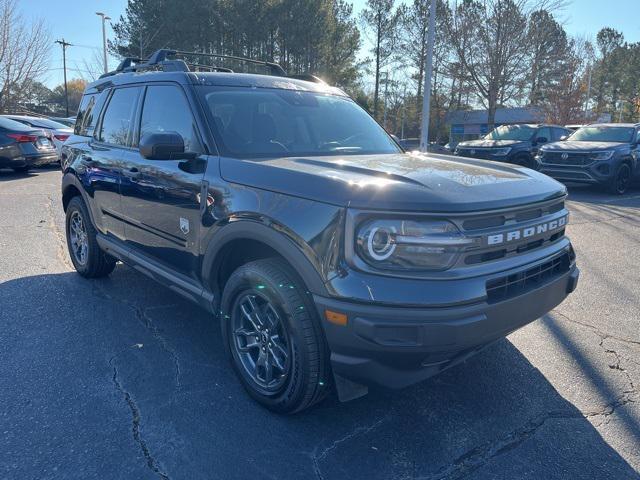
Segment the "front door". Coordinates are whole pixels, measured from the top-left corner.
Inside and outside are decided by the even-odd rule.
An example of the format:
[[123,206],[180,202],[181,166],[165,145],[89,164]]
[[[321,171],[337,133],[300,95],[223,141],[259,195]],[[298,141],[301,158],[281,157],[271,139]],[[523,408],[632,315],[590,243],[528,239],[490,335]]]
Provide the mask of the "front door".
[[[121,190],[124,214],[126,219],[125,234],[127,244],[137,251],[165,264],[178,272],[193,276],[199,263],[198,252],[198,243],[200,227],[200,193],[206,162],[204,155],[194,160],[175,160],[171,159],[149,160],[141,156],[136,149],[125,153],[125,165]],[[185,150],[203,154],[202,142],[199,137],[190,105],[181,87],[177,83],[147,86],[142,107],[138,139],[148,133],[176,131],[184,138]]]
[[122,218],[122,208],[120,194],[120,185],[124,154],[130,147],[133,121],[139,97],[142,91],[142,87],[128,87],[114,90],[107,101],[106,109],[98,128],[80,156],[79,163],[84,172],[83,182],[89,187],[88,191],[94,197],[93,214],[98,217],[102,232],[124,240],[124,224]]

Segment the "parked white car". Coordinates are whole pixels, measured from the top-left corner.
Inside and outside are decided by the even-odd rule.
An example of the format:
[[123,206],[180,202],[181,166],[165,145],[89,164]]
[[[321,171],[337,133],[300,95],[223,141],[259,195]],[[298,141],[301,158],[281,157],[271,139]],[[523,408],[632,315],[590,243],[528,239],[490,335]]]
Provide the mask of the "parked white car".
[[45,131],[56,148],[59,158],[61,153],[61,149],[64,142],[73,132],[73,129],[61,123],[45,118],[32,116],[14,115],[3,115],[3,117],[10,119],[35,128],[39,128]]

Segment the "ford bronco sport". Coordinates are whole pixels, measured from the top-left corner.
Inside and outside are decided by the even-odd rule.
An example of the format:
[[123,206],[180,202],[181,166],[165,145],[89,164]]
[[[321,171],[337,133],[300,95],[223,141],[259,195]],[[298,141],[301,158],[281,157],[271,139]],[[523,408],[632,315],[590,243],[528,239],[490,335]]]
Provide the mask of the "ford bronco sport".
[[289,78],[278,65],[261,63],[267,74],[244,74],[213,66],[210,72],[194,72],[171,51],[159,51],[145,62],[126,60],[117,71],[90,84],[85,91],[73,136],[64,145],[62,192],[69,253],[77,272],[88,278],[108,275],[120,259],[219,317],[224,346],[240,381],[255,400],[277,412],[297,412],[319,402],[333,385],[342,401],[365,394],[369,384],[398,388],[418,382],[463,361],[486,346],[552,310],[576,287],[578,276],[574,252],[566,233],[565,187],[544,175],[526,168],[442,155],[405,154],[374,120],[340,90],[317,81]]

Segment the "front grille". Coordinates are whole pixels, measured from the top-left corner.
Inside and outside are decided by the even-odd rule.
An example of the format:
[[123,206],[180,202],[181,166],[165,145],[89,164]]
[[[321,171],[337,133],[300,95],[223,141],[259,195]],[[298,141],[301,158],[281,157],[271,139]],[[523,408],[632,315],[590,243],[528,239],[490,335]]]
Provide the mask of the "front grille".
[[[549,165],[576,166],[586,166],[594,162],[590,157],[591,153],[576,153],[564,152],[546,151],[541,158],[541,163]],[[562,157],[566,154],[566,158]]]
[[566,252],[560,256],[537,266],[517,273],[501,277],[488,281],[486,285],[487,297],[488,304],[494,303],[512,298],[549,282],[563,274],[569,271],[572,261],[571,252]]
[[493,156],[494,149],[484,148],[477,148],[475,149],[459,149],[457,152],[459,156],[475,158],[482,159],[495,159],[494,154]]

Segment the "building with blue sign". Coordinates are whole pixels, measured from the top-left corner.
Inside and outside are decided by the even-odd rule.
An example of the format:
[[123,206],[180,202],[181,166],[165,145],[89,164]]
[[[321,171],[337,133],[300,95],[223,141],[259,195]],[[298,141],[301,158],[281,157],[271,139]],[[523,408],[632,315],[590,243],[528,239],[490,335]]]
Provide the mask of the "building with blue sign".
[[[488,110],[459,110],[447,113],[445,121],[449,127],[450,132],[449,139],[450,145],[453,147],[462,141],[477,139],[489,133],[489,127],[487,123],[488,117]],[[523,107],[519,108],[500,108],[496,110],[495,119],[495,126],[512,124],[533,123],[531,124],[543,123],[545,120],[542,110],[537,107]]]

